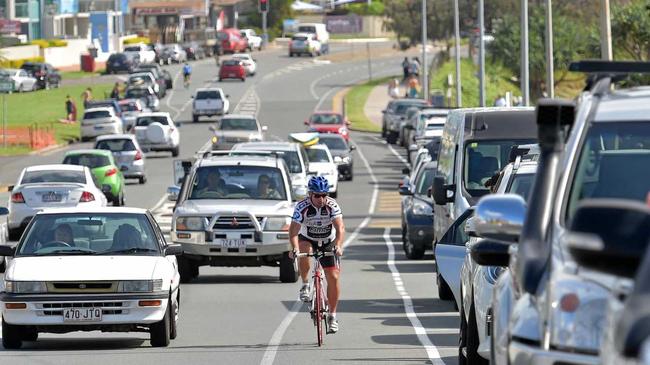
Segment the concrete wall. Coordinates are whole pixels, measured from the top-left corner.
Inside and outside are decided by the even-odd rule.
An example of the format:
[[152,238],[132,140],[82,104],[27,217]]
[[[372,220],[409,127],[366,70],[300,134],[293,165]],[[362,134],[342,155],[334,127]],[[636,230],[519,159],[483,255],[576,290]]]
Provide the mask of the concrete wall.
[[28,58],[32,58],[40,56],[39,46],[35,45],[27,45],[23,46],[8,47],[0,49],[0,54],[1,56],[10,60],[15,60]]
[[80,55],[88,53],[88,47],[90,44],[88,40],[84,39],[67,40],[68,44],[66,47],[52,47],[43,49],[42,52],[46,62],[51,64],[55,67],[62,68],[66,68],[74,66],[79,66],[80,62]]
[[[394,33],[383,30],[384,18],[379,16],[362,16],[362,33],[356,34],[357,37],[394,37]],[[298,15],[294,18],[300,23],[325,23],[322,15]]]

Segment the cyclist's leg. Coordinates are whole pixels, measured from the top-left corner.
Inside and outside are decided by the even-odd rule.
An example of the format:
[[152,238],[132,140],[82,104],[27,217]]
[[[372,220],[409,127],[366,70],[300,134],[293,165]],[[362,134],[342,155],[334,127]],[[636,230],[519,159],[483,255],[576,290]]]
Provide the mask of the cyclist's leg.
[[333,266],[324,266],[324,270],[327,283],[327,297],[329,305],[329,310],[331,315],[335,315],[340,294],[340,287],[339,282],[340,270],[337,264]]
[[[303,284],[307,284],[309,279],[310,263],[310,257],[299,257],[299,268],[300,274]],[[309,241],[303,240],[301,236],[299,243],[300,253],[312,253],[312,245]]]

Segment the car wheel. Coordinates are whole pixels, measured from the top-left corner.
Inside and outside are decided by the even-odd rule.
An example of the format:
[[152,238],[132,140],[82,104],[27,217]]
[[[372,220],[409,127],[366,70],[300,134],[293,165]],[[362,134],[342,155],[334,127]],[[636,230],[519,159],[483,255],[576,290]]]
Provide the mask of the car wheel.
[[162,320],[158,322],[152,324],[149,329],[150,335],[150,343],[152,347],[166,347],[170,344],[171,320],[171,305],[169,305]]
[[436,280],[438,291],[438,296],[440,300],[444,300],[447,301],[452,300],[454,299],[453,294],[447,283],[445,281],[440,275],[439,273],[436,273]]
[[6,260],[4,257],[1,259],[0,266],[0,273],[4,273],[6,270]]
[[5,322],[4,317],[2,320],[2,344],[5,349],[19,349],[22,345],[22,341],[23,335],[21,326],[16,325],[12,325]]
[[410,241],[409,236],[408,227],[406,224],[403,229],[403,245],[406,257],[411,260],[422,259],[424,256],[425,251],[424,248],[417,247]]
[[171,340],[176,339],[178,334],[178,321],[180,302],[180,291],[179,293],[175,305],[173,305],[170,297],[171,312],[170,337]]
[[389,144],[395,144],[397,140],[397,136],[393,133],[391,132],[387,132],[387,136],[386,139]]
[[479,346],[479,337],[474,307],[473,305],[470,307],[469,320],[467,324],[467,329],[466,356],[468,364],[488,365],[489,361],[480,356],[477,351]]
[[194,267],[198,269],[198,265],[197,265],[190,260],[186,258],[181,256],[182,257],[178,257],[178,267],[180,278],[181,283],[189,283],[195,276],[193,275]]
[[13,229],[8,229],[8,237],[10,241],[16,241],[20,239],[23,232],[23,229],[21,228],[15,228]]
[[465,353],[467,344],[467,324],[466,317],[464,312],[464,308],[461,303],[460,314],[460,320],[461,318],[459,334],[458,355],[458,365],[467,365],[467,358]]
[[178,146],[176,147],[171,150],[172,156],[173,157],[177,157],[179,154],[180,150],[180,146]]
[[139,182],[139,184],[144,184],[148,181],[147,180],[146,176],[142,176],[138,178]]
[[279,274],[279,278],[281,282],[286,283],[294,283],[298,280],[298,276],[297,261],[289,258],[289,253],[285,252],[282,256],[280,263]]
[[293,53],[289,53],[289,57],[294,57],[294,54]]
[[244,78],[243,76],[241,79],[242,82],[245,82],[246,80],[245,76]]
[[113,199],[112,204],[113,202],[113,206],[120,206],[121,200],[122,202],[121,194],[119,195]]
[[199,120],[199,116],[195,115],[194,114],[192,118],[193,122],[193,123],[197,123]]
[[24,341],[28,341],[32,342],[37,341],[39,334],[36,328],[25,328],[23,334],[22,340]]

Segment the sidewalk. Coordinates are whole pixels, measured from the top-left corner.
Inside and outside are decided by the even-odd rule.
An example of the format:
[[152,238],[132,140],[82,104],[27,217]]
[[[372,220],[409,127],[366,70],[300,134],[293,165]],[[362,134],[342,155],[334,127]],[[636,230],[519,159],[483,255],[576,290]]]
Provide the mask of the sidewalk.
[[382,126],[383,115],[382,111],[386,108],[388,102],[393,99],[388,95],[388,87],[387,83],[382,85],[378,85],[374,87],[368,96],[368,98],[364,107],[364,113],[368,119],[378,126]]

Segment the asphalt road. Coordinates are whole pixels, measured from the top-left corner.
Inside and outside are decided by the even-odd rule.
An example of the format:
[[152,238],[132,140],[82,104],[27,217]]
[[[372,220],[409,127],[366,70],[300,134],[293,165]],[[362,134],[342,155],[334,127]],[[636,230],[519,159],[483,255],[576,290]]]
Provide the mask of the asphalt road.
[[[123,363],[134,364],[208,363],[239,364],[339,363],[346,364],[385,363],[413,364],[434,363],[456,364],[458,316],[451,303],[437,300],[431,255],[420,261],[408,261],[401,250],[400,205],[397,184],[404,164],[396,151],[372,134],[352,133],[352,139],[359,149],[355,152],[354,181],[339,183],[339,202],[343,211],[347,228],[347,244],[342,263],[342,293],[338,316],[341,330],[337,334],[326,336],[324,348],[317,348],[314,328],[305,307],[297,299],[299,284],[283,284],[278,281],[278,268],[201,268],[199,279],[181,287],[181,312],[178,337],[167,349],[151,348],[145,333],[105,334],[97,332],[56,335],[45,334],[19,351],[0,350],[0,363],[93,364]],[[303,120],[314,110],[331,108],[333,95],[341,88],[367,77],[367,61],[343,63],[316,63],[307,58],[288,58],[285,50],[270,50],[257,54],[259,74],[243,82],[218,82],[231,97],[231,103],[243,112],[256,113],[262,123],[269,126],[268,139],[286,139],[287,133],[304,130]],[[163,198],[165,190],[172,180],[172,158],[166,153],[147,155],[148,182],[144,185],[128,184],[127,189],[127,205],[153,209],[164,229],[171,213]],[[181,129],[181,157],[191,157],[210,137],[209,122],[191,123],[190,90],[183,89],[179,82],[173,93],[163,100],[164,108],[184,124]],[[7,172],[11,183],[26,164],[61,162],[62,150],[50,155],[0,161],[4,165],[1,182],[6,182]],[[195,63],[191,89],[214,82],[216,68],[212,60]],[[395,58],[373,61],[373,76],[399,74],[402,56],[397,53]]]

